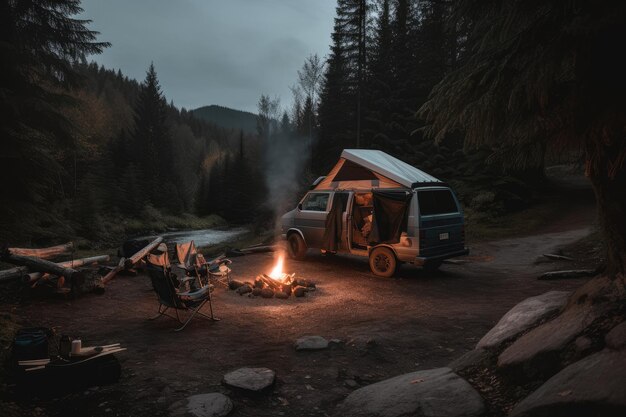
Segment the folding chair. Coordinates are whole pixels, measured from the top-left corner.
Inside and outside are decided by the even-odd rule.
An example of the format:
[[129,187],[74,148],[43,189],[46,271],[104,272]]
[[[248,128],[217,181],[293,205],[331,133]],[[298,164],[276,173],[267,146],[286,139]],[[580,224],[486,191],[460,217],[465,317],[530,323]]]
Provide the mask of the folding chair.
[[[213,315],[210,285],[203,286],[197,289],[186,291],[181,291],[177,288],[180,286],[174,274],[172,274],[166,244],[161,244],[157,249],[147,256],[147,270],[151,279],[152,285],[159,302],[158,314],[149,320],[153,320],[163,316],[167,316],[176,319],[182,326],[174,330],[179,331],[184,329],[194,316],[198,315],[207,319],[215,321],[220,320]],[[185,310],[191,313],[185,321],[180,318],[179,310]],[[208,303],[210,310],[210,316],[200,311]],[[168,309],[174,309],[175,316],[167,313]]]
[[207,277],[208,282],[212,279],[217,283],[219,283],[227,287],[230,280],[230,274],[231,270],[229,266],[233,261],[224,257],[223,255],[219,257],[207,262],[202,254],[197,251],[194,241],[176,244],[176,251],[179,264],[177,266],[185,271],[188,277],[195,275],[199,281],[203,277]]

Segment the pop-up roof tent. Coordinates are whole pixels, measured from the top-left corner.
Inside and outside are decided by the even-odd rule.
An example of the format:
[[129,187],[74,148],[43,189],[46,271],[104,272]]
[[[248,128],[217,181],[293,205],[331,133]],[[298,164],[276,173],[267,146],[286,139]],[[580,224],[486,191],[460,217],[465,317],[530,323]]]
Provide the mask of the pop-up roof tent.
[[327,176],[313,188],[316,190],[351,189],[392,189],[396,188],[409,189],[424,183],[441,183],[440,180],[410,165],[379,150],[355,149],[347,149],[342,152],[340,159]]

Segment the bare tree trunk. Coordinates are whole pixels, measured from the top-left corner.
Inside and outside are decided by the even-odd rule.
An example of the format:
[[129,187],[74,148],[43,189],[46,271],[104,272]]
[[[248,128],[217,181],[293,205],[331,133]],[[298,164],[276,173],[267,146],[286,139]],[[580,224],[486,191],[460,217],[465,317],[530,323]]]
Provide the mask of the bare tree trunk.
[[607,268],[606,273],[609,277],[614,278],[619,274],[624,275],[626,271],[626,169],[622,168],[612,180],[604,173],[599,173],[590,172],[589,176],[593,185],[597,201],[598,213],[599,219],[605,239],[607,262]]
[[60,245],[44,248],[37,249],[25,248],[8,248],[11,254],[15,255],[35,257],[43,259],[49,259],[58,256],[71,254],[74,249],[73,241],[68,243]]

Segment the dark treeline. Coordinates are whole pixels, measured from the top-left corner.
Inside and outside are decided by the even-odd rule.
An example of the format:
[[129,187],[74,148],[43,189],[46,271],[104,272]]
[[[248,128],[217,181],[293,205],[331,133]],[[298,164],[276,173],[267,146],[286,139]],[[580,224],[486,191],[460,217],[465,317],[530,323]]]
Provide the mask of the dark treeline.
[[313,155],[313,165],[316,173],[323,174],[336,160],[342,149],[358,147],[380,149],[412,164],[454,185],[466,206],[476,212],[490,216],[525,207],[531,198],[529,183],[542,178],[543,157],[538,158],[535,165],[503,171],[493,147],[487,148],[464,149],[462,131],[449,132],[437,142],[425,136],[422,130],[425,123],[416,113],[428,99],[430,92],[446,75],[460,66],[467,57],[466,44],[471,21],[453,18],[455,11],[454,2],[447,0],[338,0],[331,50],[324,72],[315,123],[317,134]]

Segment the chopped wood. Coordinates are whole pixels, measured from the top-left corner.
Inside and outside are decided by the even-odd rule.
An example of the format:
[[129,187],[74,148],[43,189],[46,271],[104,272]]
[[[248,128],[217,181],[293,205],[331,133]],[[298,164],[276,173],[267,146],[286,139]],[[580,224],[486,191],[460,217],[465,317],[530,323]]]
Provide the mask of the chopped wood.
[[17,279],[27,276],[30,271],[27,267],[16,267],[0,271],[0,282],[5,281]]
[[103,277],[102,278],[102,283],[105,284],[109,281],[114,278],[117,273],[123,269],[125,265],[126,259],[122,257],[119,262],[117,266],[110,271]]
[[163,237],[158,237],[155,239],[146,246],[137,252],[129,258],[125,260],[124,267],[126,269],[130,269],[136,264],[143,258],[148,255],[151,251],[163,241]]
[[541,275],[538,279],[541,280],[568,279],[575,278],[587,277],[596,275],[597,270],[593,269],[583,269],[579,270],[566,270],[547,272]]
[[266,285],[272,289],[277,290],[281,289],[280,288],[281,284],[277,281],[265,274],[260,274],[259,277],[265,284]]
[[59,256],[72,254],[74,247],[73,241],[68,243],[60,245],[43,248],[36,249],[26,248],[8,248],[9,252],[14,255],[34,257],[47,260]]
[[[107,262],[111,259],[109,255],[102,255],[98,256],[84,258],[63,262],[57,263],[58,266],[69,268],[78,267],[82,266],[89,265],[101,262]],[[28,274],[29,280],[31,284],[44,276],[45,274],[39,272],[35,272]]]
[[562,255],[554,254],[543,254],[543,256],[549,259],[560,260],[574,261],[574,259],[570,257]]
[[17,265],[23,266],[33,271],[52,274],[69,279],[72,284],[80,279],[82,276],[79,271],[69,267],[65,267],[49,261],[35,257],[18,255],[11,254],[10,252],[4,252],[1,257],[3,261]]

